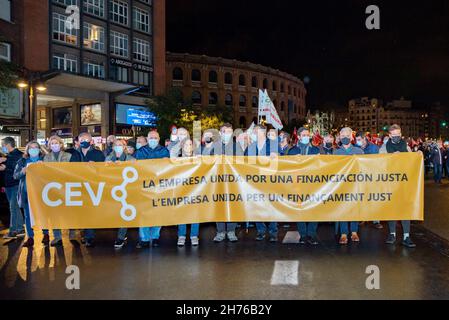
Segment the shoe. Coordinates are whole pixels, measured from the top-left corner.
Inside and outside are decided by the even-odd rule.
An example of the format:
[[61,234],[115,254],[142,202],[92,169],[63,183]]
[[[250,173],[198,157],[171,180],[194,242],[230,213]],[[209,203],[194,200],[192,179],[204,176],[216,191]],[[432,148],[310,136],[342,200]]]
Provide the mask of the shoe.
[[186,238],[185,236],[182,236],[178,237],[178,239],[177,246],[179,247],[183,247],[185,246]]
[[360,241],[360,239],[357,233],[353,232],[351,236],[351,241],[357,243],[361,242]]
[[44,244],[44,246],[48,246],[50,242],[50,239],[48,234],[44,234],[42,241],[42,244]]
[[158,247],[160,246],[160,242],[159,239],[153,239],[152,242],[152,247]]
[[29,238],[23,243],[23,247],[27,247],[29,248],[34,246],[34,240],[33,238]]
[[309,244],[313,246],[315,246],[319,244],[319,243],[316,237],[312,236],[310,236],[310,238],[309,236],[307,240],[308,244]]
[[194,246],[198,246],[199,244],[199,238],[197,237],[191,237],[191,245]]
[[341,245],[347,245],[348,243],[348,239],[346,234],[342,234],[340,238],[339,243]]
[[24,238],[26,234],[24,230],[20,230],[22,231],[18,231],[16,234],[16,236],[19,240],[20,239]]
[[127,238],[123,239],[117,239],[114,244],[114,248],[116,249],[120,249],[124,247],[122,246],[124,246],[127,239]]
[[62,246],[63,244],[62,239],[53,239],[50,244],[51,247]]
[[403,239],[402,245],[408,248],[415,248],[416,246],[417,245],[413,243],[410,237],[407,237],[404,241]]
[[226,233],[224,232],[218,232],[213,240],[214,242],[219,243],[225,240],[226,236]]
[[3,236],[3,239],[6,240],[17,239],[17,236],[15,232],[9,232]]
[[278,242],[278,236],[276,235],[270,235],[269,240],[269,242],[274,243]]
[[230,231],[227,233],[227,237],[230,242],[238,242],[238,239],[234,231]]
[[380,223],[376,223],[375,225],[374,223],[374,227],[377,229],[383,229],[383,225]]
[[265,234],[257,234],[256,241],[263,241],[265,238]]
[[305,245],[306,243],[306,238],[301,236],[300,235],[299,244],[301,245]]
[[139,241],[136,246],[136,249],[142,249],[149,248],[150,246],[150,242],[148,241],[149,242],[145,241]]
[[389,234],[387,239],[385,243],[391,245],[395,244],[396,240],[396,236],[393,234]]
[[87,248],[91,248],[95,247],[95,244],[93,239],[85,239],[85,245]]

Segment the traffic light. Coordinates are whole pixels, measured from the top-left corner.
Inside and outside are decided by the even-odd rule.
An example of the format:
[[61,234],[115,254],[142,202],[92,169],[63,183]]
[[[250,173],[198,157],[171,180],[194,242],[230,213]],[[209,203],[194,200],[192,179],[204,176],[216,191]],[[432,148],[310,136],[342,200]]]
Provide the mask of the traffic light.
[[441,122],[441,127],[446,128],[448,126],[448,122],[444,120]]

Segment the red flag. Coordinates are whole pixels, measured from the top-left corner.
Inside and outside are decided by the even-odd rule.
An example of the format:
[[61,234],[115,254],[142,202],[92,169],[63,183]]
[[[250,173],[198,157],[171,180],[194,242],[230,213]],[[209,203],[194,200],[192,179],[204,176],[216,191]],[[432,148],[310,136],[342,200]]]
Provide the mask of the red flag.
[[299,141],[297,128],[295,126],[291,141],[293,145],[296,145],[298,142]]
[[312,141],[312,145],[316,146],[320,146],[323,143],[324,139],[320,134],[318,130],[317,130],[313,136]]

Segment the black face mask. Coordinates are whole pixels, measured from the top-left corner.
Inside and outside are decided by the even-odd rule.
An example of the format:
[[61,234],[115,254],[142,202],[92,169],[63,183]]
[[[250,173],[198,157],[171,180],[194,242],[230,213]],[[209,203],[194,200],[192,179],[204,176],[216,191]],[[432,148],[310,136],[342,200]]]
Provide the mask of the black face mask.
[[391,137],[391,139],[392,143],[397,144],[400,142],[401,142],[402,138],[399,136],[395,136]]
[[341,139],[341,143],[346,146],[350,144],[351,143],[351,139],[347,137],[345,137]]
[[325,143],[325,147],[328,149],[332,148],[333,144],[328,142],[329,143]]
[[207,138],[205,138],[205,143],[207,143],[208,144],[213,142],[213,138],[209,137]]

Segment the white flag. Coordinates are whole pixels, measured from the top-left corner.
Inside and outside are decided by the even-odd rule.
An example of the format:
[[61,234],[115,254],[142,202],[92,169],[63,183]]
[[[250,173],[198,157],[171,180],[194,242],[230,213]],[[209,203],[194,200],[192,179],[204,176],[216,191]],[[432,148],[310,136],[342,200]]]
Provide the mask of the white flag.
[[282,122],[272,101],[269,96],[267,91],[265,89],[265,105],[264,110],[266,110],[266,122],[272,124],[275,129],[280,130],[283,128]]
[[267,98],[269,99],[268,95],[267,94],[265,90],[265,92],[259,89],[259,104],[258,113],[259,119],[263,116],[268,116],[269,112],[269,106]]

